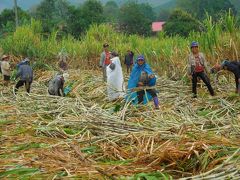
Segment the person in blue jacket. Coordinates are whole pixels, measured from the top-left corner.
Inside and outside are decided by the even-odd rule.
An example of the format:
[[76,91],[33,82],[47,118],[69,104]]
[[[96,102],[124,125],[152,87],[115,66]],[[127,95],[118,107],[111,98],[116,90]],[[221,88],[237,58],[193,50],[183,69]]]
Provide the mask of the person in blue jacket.
[[27,93],[30,93],[30,90],[33,79],[33,70],[31,66],[30,65],[29,59],[25,59],[27,60],[23,63],[22,63],[18,66],[18,70],[16,75],[16,79],[19,78],[20,78],[20,79],[17,83],[14,90],[15,94],[16,94],[18,90],[21,86],[25,85],[25,86]]
[[[147,64],[145,59],[143,55],[139,55],[133,68],[128,82],[128,93],[127,100],[130,101],[134,101],[132,102],[136,104],[136,103],[141,104],[141,103],[145,104],[152,99],[153,99],[154,104],[156,109],[159,109],[159,103],[156,91],[153,87],[152,89],[151,86],[155,86],[156,82],[156,78],[150,66]],[[137,89],[137,91],[134,90]],[[149,88],[146,87],[151,87]]]
[[25,57],[27,58],[25,58],[21,61],[18,63],[16,67],[17,67],[17,71],[19,69],[21,65],[27,65],[29,62],[30,61],[29,58]]

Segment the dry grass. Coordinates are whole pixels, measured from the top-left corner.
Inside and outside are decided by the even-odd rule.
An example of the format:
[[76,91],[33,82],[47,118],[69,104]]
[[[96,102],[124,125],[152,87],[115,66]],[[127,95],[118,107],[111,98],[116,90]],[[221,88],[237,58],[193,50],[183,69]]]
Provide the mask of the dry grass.
[[[1,86],[0,123],[1,144],[0,151],[0,178],[32,178],[57,179],[66,177],[80,179],[136,179],[141,176],[159,178],[184,178],[194,176],[195,179],[231,178],[240,179],[240,169],[239,150],[240,144],[240,104],[239,97],[228,92],[235,89],[225,83],[224,78],[220,79],[222,84],[215,86],[217,97],[209,97],[205,88],[200,90],[198,99],[191,99],[190,88],[186,83],[159,78],[157,87],[161,104],[161,111],[154,111],[152,103],[137,107],[127,104],[122,100],[108,103],[105,92],[107,87],[102,83],[101,73],[97,71],[70,71],[70,78],[77,80],[70,96],[65,98],[48,96],[46,88],[47,81],[54,72],[38,72],[33,87],[32,93],[28,95],[23,92],[16,96],[12,95],[12,86],[5,90]],[[115,112],[114,108],[121,106],[120,111]]]

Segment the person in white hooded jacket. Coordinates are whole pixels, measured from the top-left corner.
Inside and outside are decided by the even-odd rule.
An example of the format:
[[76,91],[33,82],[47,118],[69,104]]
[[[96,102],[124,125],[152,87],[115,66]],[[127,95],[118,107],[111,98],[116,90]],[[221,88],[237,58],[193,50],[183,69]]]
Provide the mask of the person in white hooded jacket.
[[118,55],[116,52],[112,52],[111,54],[111,58],[112,57],[110,61],[111,61],[106,70],[107,74],[107,90],[109,102],[115,100],[119,98],[123,98],[125,93],[124,81],[122,69],[120,60]]

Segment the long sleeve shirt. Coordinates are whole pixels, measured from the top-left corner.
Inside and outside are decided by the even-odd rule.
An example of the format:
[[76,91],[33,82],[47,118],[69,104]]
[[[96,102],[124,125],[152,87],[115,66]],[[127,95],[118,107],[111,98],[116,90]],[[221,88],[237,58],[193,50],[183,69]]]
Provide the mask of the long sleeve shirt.
[[64,80],[62,76],[58,75],[52,79],[49,83],[49,85],[48,90],[51,95],[60,96],[61,96],[61,92],[63,96],[64,94],[64,88],[63,90],[64,84]]
[[33,71],[31,67],[32,66],[30,66],[26,64],[27,65],[22,65],[20,66],[16,75],[16,79],[17,78],[19,77],[21,80],[26,81],[32,82],[33,78]]
[[7,61],[2,61],[1,64],[1,70],[3,75],[10,76],[11,75],[10,66],[9,62]]
[[[190,76],[193,72],[194,73],[196,65],[196,60],[195,55],[191,53],[188,58],[188,73]],[[200,64],[204,67],[204,69],[208,74],[210,71],[210,70],[207,64],[207,62],[203,53],[200,52],[198,55],[199,60]]]

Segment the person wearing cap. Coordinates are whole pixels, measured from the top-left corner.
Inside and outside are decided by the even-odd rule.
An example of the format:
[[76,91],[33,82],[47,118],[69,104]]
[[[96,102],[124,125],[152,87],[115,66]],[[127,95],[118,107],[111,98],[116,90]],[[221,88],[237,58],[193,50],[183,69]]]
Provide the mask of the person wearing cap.
[[215,73],[223,69],[224,70],[225,70],[229,71],[233,73],[235,77],[236,89],[236,91],[234,91],[240,95],[240,62],[238,61],[233,61],[225,60],[220,64],[222,65],[217,64],[211,69],[211,73]]
[[103,46],[104,51],[101,53],[99,65],[102,69],[103,75],[103,80],[106,82],[107,81],[106,68],[110,63],[110,51],[108,50],[109,46],[106,42]]
[[31,66],[30,67],[30,62],[28,58],[26,58],[24,63],[20,64],[18,68],[17,74],[16,75],[16,79],[20,78],[19,79],[19,80],[16,85],[14,91],[16,95],[18,91],[18,90],[21,86],[25,85],[25,90],[26,88],[27,93],[30,93],[31,86],[33,79],[33,70]]
[[138,56],[135,64],[130,75],[130,77],[128,83],[128,92],[127,101],[132,101],[134,102],[132,103],[145,104],[152,99],[154,103],[155,109],[159,109],[159,103],[156,91],[156,90],[151,87],[156,85],[156,77],[153,72],[151,68],[146,62],[145,58],[143,55],[139,55],[141,56]]
[[110,60],[111,62],[107,67],[106,71],[107,75],[107,90],[109,102],[123,97],[124,95],[124,91],[125,91],[123,74],[121,64],[118,53],[114,51],[111,54],[111,58]]
[[128,75],[130,72],[131,72],[133,63],[134,53],[130,50],[128,50],[126,56],[125,54],[125,59],[124,63],[126,66]]
[[206,72],[209,73],[210,71],[207,65],[207,63],[204,54],[201,52],[199,52],[199,44],[196,42],[192,42],[190,48],[191,48],[191,52],[188,58],[188,74],[192,80],[192,88],[193,98],[196,98],[197,96],[197,82],[198,78],[202,79],[203,83],[204,82],[208,89],[211,95],[214,96],[214,91],[210,83],[210,80],[207,75]]
[[64,91],[64,84],[67,79],[68,76],[70,76],[66,73],[62,73],[64,74],[59,74],[54,77],[54,78],[50,80],[48,87],[48,91],[50,95],[59,96],[65,96]]
[[20,62],[17,64],[17,68],[18,70],[20,66],[26,64],[28,64],[29,60],[29,58],[27,57],[25,58]]
[[3,55],[2,58],[1,66],[1,70],[3,77],[5,87],[6,85],[7,87],[10,81],[11,72],[10,67],[9,60],[9,56],[5,55]]

